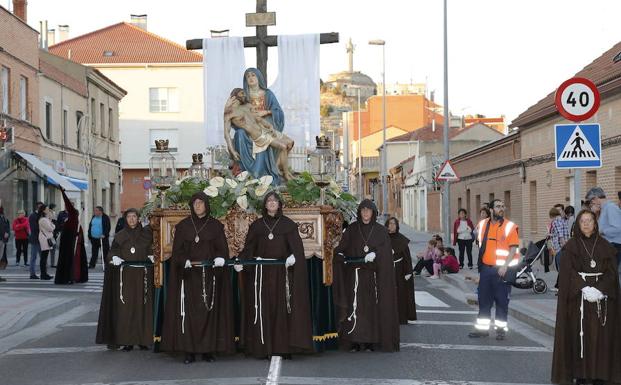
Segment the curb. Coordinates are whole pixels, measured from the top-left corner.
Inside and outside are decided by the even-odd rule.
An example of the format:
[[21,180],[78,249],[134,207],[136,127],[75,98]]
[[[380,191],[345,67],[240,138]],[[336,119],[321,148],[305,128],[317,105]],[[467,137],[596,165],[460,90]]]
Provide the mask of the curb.
[[[509,315],[518,320],[550,336],[554,337],[555,331],[555,322],[548,319],[543,319],[537,314],[518,301],[515,301],[509,305]],[[473,286],[470,286],[465,279],[455,277],[456,274],[445,274],[441,277],[447,282],[465,293],[466,299],[466,303],[470,305],[478,305],[478,300],[476,295],[473,291]]]

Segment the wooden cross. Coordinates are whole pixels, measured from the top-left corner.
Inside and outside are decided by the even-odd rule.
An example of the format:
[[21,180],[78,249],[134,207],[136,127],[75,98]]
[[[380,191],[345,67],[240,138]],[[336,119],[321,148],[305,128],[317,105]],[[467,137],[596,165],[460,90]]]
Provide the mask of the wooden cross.
[[[267,70],[268,48],[277,46],[277,35],[267,35],[267,26],[276,24],[276,12],[267,12],[267,0],[256,0],[256,13],[246,13],[246,27],[256,27],[256,36],[244,36],[244,47],[256,47],[257,57],[257,68],[261,71],[267,83]],[[320,33],[320,44],[339,43],[339,34],[335,32],[330,33]],[[186,41],[186,47],[188,50],[203,49],[203,39],[192,39]]]

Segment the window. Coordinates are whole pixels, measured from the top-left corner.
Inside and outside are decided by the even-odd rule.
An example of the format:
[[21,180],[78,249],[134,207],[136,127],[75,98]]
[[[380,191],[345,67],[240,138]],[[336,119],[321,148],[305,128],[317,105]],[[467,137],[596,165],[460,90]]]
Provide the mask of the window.
[[179,99],[178,92],[177,88],[149,88],[149,108],[150,112],[179,112]]
[[511,217],[511,193],[510,191],[506,191],[504,192],[505,212],[505,216],[509,218]]
[[67,145],[68,145],[68,111],[65,109],[63,109],[62,122],[62,144]]
[[459,196],[458,201],[457,207],[459,211],[462,207],[463,209],[462,202],[462,198],[460,197]]
[[495,195],[494,193],[490,193],[489,195],[489,199],[488,202],[490,205],[491,208],[491,202],[495,199]]
[[25,210],[28,214],[28,184],[26,180],[18,180],[17,185],[17,194],[16,209],[20,209]]
[[591,171],[587,171],[586,174],[586,188],[587,192],[590,188],[597,186],[597,171],[593,170]]
[[28,111],[28,79],[22,76],[21,75],[19,84],[20,90],[20,119],[25,120],[29,120]]
[[1,112],[5,114],[9,114],[10,103],[9,98],[10,71],[9,68],[2,66],[1,68],[0,75],[1,99],[0,97],[1,105]]
[[[475,198],[476,211],[480,210],[482,208],[481,203],[481,197],[480,195],[476,195]],[[479,214],[477,211],[477,216]]]
[[467,189],[466,194],[466,209],[471,218],[476,218],[476,216],[473,216],[473,213],[471,213],[471,193],[470,189]]
[[529,193],[530,201],[530,229],[531,233],[536,233],[538,225],[537,190],[537,181],[530,181],[530,189]]
[[110,214],[113,215],[116,213],[115,196],[116,198],[116,187],[114,183],[110,183],[110,187],[109,206]]
[[45,102],[45,130],[46,138],[49,139],[51,138],[52,126],[52,104],[49,102]]
[[96,115],[95,117],[96,111],[96,103],[94,98],[91,98],[90,113],[91,131],[92,133],[96,133]]
[[36,202],[40,201],[39,194],[39,185],[37,181],[31,181],[31,190],[32,188],[31,194],[32,200],[30,208],[33,212],[36,207]]
[[93,179],[93,183],[92,198],[93,209],[98,203],[97,198],[97,180],[95,179]]
[[113,110],[112,108],[108,108],[108,135],[110,139],[110,140],[114,140],[114,125],[113,114]]
[[104,209],[104,212],[108,212],[107,201],[107,191],[106,189],[102,189],[101,192],[101,205]]
[[76,132],[77,136],[76,145],[77,149],[81,149],[82,145],[81,140],[81,134],[82,132],[81,127],[82,129],[81,124],[83,124],[83,117],[84,115],[82,111],[76,111]]
[[100,103],[99,113],[100,123],[100,132],[102,137],[106,137],[105,115],[104,110],[105,112],[105,107],[103,103]]
[[155,140],[162,139],[168,139],[169,143],[169,152],[178,152],[178,129],[150,129],[150,146],[151,152],[155,152]]

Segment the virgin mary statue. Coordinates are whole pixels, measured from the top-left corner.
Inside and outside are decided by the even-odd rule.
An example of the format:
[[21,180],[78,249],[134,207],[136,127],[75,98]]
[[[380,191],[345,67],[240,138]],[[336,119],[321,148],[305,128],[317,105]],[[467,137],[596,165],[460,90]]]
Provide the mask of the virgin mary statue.
[[[275,130],[282,132],[284,127],[284,114],[276,97],[272,91],[268,89],[262,73],[257,68],[249,68],[244,72],[243,83],[243,88],[257,115],[258,115],[270,122]],[[278,153],[276,149],[270,147],[265,151],[253,154],[253,140],[244,129],[233,125],[235,131],[233,139],[233,144],[240,157],[239,161],[241,169],[249,172],[258,178],[262,176],[269,175],[273,176],[273,185],[280,185],[282,178],[276,161]]]

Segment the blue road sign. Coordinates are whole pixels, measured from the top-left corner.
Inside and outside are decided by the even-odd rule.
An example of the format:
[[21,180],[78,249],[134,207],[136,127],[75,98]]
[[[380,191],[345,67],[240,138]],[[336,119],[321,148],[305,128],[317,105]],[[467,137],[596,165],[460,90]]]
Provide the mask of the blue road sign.
[[556,167],[561,169],[570,168],[598,168],[602,166],[601,147],[601,133],[599,124],[560,124],[555,126],[555,155]]

